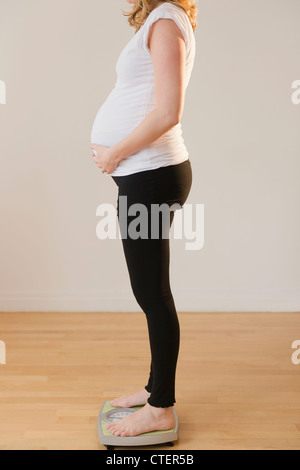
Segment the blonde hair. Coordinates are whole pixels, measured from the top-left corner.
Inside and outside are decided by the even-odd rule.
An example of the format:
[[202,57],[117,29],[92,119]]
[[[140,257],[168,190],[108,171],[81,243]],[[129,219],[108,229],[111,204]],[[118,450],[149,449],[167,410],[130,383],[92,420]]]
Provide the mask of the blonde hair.
[[[129,12],[123,12],[123,15],[129,17],[128,20],[129,25],[135,28],[135,34],[144,23],[151,12],[162,0],[137,0],[136,3]],[[188,16],[192,26],[194,32],[197,25],[197,17],[198,9],[195,0],[164,0],[165,3],[170,3],[175,5],[181,8]]]

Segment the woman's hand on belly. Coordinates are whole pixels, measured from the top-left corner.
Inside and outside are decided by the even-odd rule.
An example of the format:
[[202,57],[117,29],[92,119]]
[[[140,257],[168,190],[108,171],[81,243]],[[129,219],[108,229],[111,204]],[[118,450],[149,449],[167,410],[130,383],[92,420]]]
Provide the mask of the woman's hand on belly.
[[[95,144],[91,144],[91,148],[93,152],[92,156],[97,166],[97,167],[101,169],[103,174],[104,173],[111,174],[119,164],[119,160],[118,160],[112,155],[110,151],[110,147],[102,145]],[[94,152],[96,152],[96,156],[95,154]]]

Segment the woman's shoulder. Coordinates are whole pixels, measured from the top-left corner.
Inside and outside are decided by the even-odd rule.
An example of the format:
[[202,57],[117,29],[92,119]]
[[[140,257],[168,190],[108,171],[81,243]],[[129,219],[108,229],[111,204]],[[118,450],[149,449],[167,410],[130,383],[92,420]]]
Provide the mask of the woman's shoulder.
[[148,16],[146,22],[149,18],[153,18],[155,16],[160,16],[160,15],[165,13],[166,12],[170,12],[170,14],[180,15],[184,17],[188,17],[185,11],[180,7],[175,4],[169,2],[165,2],[160,5],[152,10]]
[[176,5],[169,2],[165,2],[157,7],[151,11],[146,20],[145,25],[147,30],[149,30],[150,26],[159,19],[163,19],[164,18],[169,19],[173,19],[181,30],[186,41],[188,43],[190,42],[193,31],[189,18],[186,12],[180,7]]

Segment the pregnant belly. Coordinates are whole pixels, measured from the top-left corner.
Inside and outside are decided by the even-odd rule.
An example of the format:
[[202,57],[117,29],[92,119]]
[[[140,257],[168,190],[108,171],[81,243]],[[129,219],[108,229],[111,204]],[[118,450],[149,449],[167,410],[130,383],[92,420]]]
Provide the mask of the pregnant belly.
[[144,109],[144,106],[137,106],[126,96],[119,96],[113,92],[100,108],[95,118],[92,129],[91,138],[91,142],[101,145],[112,146],[130,134],[144,118],[141,114],[141,109]]

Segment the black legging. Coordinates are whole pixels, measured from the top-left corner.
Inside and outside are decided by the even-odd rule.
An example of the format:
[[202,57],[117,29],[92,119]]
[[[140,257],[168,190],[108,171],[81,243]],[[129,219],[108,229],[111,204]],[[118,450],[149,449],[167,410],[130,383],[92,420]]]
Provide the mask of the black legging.
[[[160,217],[159,232],[159,237],[151,238],[151,211],[148,211],[149,219],[148,238],[131,238],[126,234],[128,226],[139,214],[131,216],[120,211],[120,196],[127,196],[127,204],[128,210],[132,204],[139,203],[151,209],[151,204],[160,204],[167,203],[169,207],[176,203],[182,207],[188,197],[192,183],[192,170],[190,160],[186,160],[182,163],[152,170],[148,170],[125,176],[111,176],[118,186],[118,196],[117,211],[122,241],[132,289],[137,302],[146,315],[148,328],[151,352],[151,364],[149,381],[145,388],[151,394],[148,400],[149,404],[156,407],[169,407],[175,404],[175,378],[180,339],[180,331],[178,319],[169,281],[169,266],[170,262],[169,243],[169,237],[162,236],[163,223],[160,221],[168,219]],[[169,233],[174,217],[173,209],[169,210],[168,233]]]

